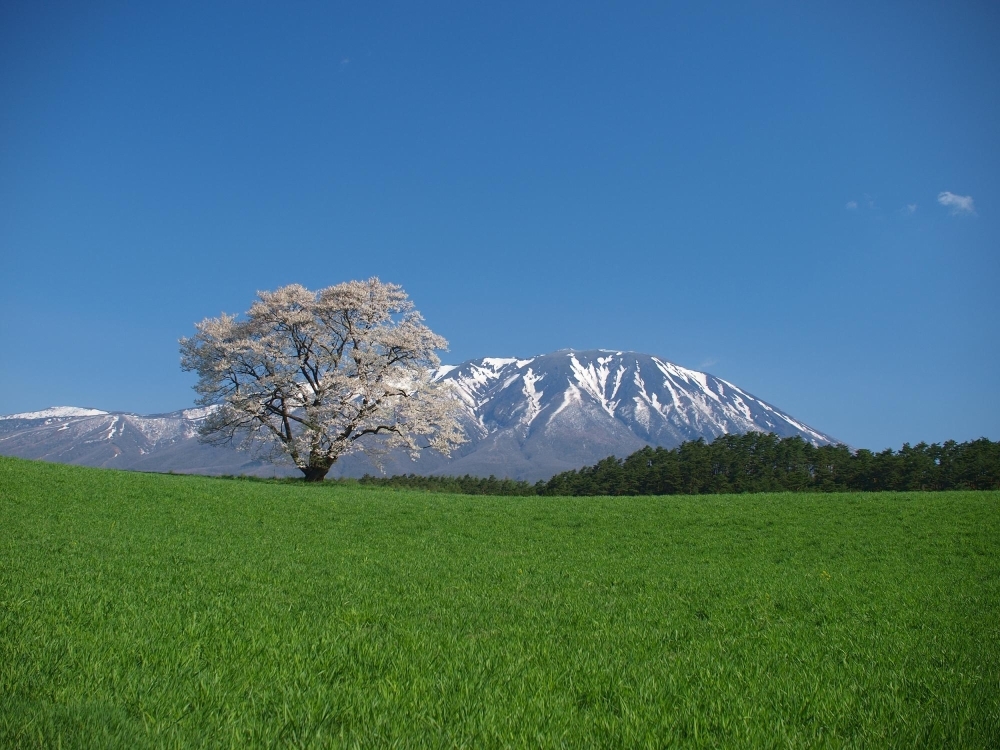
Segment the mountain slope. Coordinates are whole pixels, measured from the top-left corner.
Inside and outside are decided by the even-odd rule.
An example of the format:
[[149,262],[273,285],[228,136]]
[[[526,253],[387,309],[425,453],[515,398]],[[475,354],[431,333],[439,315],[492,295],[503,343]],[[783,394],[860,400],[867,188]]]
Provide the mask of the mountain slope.
[[[486,358],[439,368],[436,378],[454,384],[456,396],[464,404],[463,422],[469,441],[448,459],[430,452],[415,462],[400,454],[389,456],[382,466],[389,473],[436,473],[488,475],[534,480],[592,463],[609,455],[625,456],[648,444],[672,447],[686,440],[752,431],[773,432],[783,437],[797,435],[817,445],[833,442],[830,438],[721,378],[684,368],[654,356],[629,352],[595,351],[561,351],[528,359]],[[70,463],[157,471],[274,474],[277,470],[247,454],[197,443],[196,430],[206,410],[192,409],[149,417],[57,406],[49,410],[0,418],[0,453]],[[379,471],[362,453],[343,458],[335,467],[335,474],[353,476]],[[296,474],[285,466],[277,474]]]
[[833,443],[832,439],[721,378],[677,366],[654,356],[628,352],[594,351],[562,351],[527,359],[486,358],[439,370],[437,378],[453,383],[466,409],[466,430],[471,439],[448,462],[430,455],[409,466],[396,462],[388,470],[506,476],[527,479],[545,478],[557,472],[590,464],[609,455],[624,456],[648,444],[669,447],[701,437],[709,441],[723,434],[761,431],[786,436],[797,435],[815,444]]
[[[115,413],[72,407],[54,407],[41,411],[0,417],[0,454],[71,464],[160,472],[219,474],[255,474],[271,476],[275,473],[270,465],[239,451],[200,444],[197,439],[197,428],[208,412],[203,407],[147,416],[121,412]],[[279,475],[291,472],[279,471]]]

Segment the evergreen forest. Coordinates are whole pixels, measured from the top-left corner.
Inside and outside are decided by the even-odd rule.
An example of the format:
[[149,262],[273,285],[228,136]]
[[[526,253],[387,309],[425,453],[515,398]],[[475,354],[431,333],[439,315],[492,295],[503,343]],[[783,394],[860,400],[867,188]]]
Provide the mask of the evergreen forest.
[[364,476],[360,484],[465,494],[562,496],[712,494],[770,492],[919,491],[1000,489],[1000,443],[984,438],[967,442],[948,441],[942,444],[904,444],[900,450],[887,449],[878,453],[865,449],[852,451],[846,444],[815,446],[799,437],[781,438],[774,434],[753,432],[742,435],[724,435],[709,443],[700,438],[671,449],[646,447],[623,459],[611,456],[592,466],[565,472],[535,483],[497,478],[402,475],[387,477]]

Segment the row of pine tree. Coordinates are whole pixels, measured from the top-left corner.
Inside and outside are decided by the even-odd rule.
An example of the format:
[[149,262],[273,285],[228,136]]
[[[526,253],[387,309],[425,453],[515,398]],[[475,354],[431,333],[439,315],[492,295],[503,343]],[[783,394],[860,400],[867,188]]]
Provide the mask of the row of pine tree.
[[366,476],[359,481],[364,484],[467,494],[577,496],[584,495],[652,495],[772,492],[896,491],[929,491],[959,489],[1000,489],[1000,443],[984,439],[961,443],[904,445],[898,452],[890,449],[877,453],[864,449],[852,451],[845,445],[815,446],[798,437],[780,438],[775,434],[753,433],[742,435],[724,435],[707,444],[702,438],[671,449],[646,447],[621,460],[611,456],[594,465],[556,475],[536,483],[496,478],[401,475],[387,478]]

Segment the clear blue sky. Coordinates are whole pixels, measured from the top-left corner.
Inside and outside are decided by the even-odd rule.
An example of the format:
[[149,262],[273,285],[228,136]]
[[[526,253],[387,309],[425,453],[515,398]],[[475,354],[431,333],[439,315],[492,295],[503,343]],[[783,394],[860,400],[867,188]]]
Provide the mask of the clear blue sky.
[[252,3],[2,3],[0,11],[0,414],[64,404],[153,413],[191,405],[193,377],[179,370],[176,340],[206,316],[246,310],[256,291],[298,281],[311,289],[373,275],[404,286],[433,329],[451,340],[450,363],[481,356],[530,355],[567,347],[633,349],[716,374],[854,446],[880,449],[908,442],[1000,438],[1000,6],[993,2],[701,3]]

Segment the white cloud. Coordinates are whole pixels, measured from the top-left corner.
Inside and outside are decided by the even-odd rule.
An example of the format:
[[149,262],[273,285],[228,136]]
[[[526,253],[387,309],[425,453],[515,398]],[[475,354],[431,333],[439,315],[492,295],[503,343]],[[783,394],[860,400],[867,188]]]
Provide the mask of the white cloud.
[[973,198],[970,196],[965,196],[957,195],[948,191],[940,192],[937,199],[939,204],[948,208],[951,215],[976,215]]
[[911,215],[915,213],[917,209],[917,204],[907,204],[903,210],[905,214],[906,213]]
[[845,205],[845,209],[850,210],[857,210],[859,204],[854,200],[850,200]]

